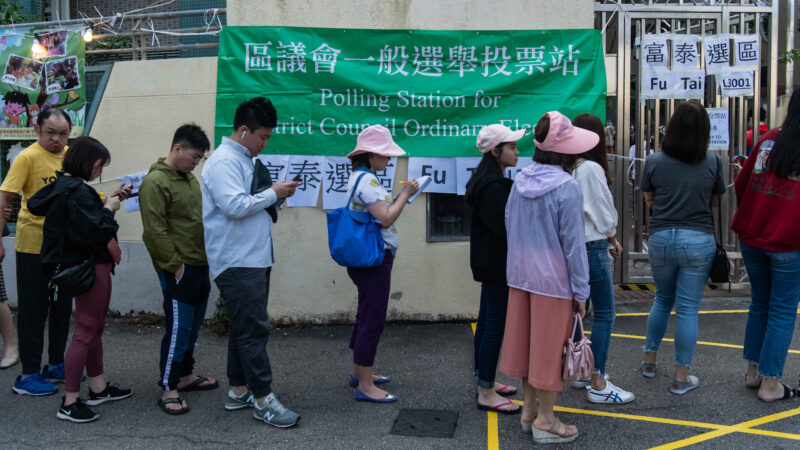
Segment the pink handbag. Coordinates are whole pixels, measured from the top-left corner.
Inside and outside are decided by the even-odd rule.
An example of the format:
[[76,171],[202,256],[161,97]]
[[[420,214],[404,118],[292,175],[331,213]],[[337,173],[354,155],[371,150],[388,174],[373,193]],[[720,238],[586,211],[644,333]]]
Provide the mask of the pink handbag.
[[[591,377],[594,365],[594,357],[590,346],[591,342],[584,333],[582,320],[578,312],[573,313],[573,324],[572,331],[569,335],[565,343],[563,351],[562,374],[563,381],[574,381],[583,380]],[[581,339],[577,342],[573,341],[577,330],[580,330]]]

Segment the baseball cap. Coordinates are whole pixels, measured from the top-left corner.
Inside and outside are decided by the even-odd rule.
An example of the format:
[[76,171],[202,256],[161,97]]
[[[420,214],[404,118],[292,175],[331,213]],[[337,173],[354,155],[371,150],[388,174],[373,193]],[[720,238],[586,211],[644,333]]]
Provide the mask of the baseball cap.
[[506,142],[515,142],[521,139],[524,135],[526,131],[525,129],[514,131],[507,127],[501,124],[491,124],[493,125],[484,126],[479,132],[477,138],[477,147],[482,154],[488,153],[491,149],[496,147],[500,144]]

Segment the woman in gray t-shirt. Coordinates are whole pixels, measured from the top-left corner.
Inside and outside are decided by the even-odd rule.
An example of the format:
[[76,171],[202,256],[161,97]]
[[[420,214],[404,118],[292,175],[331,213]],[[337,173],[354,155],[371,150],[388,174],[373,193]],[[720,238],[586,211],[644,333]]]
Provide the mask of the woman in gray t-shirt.
[[674,305],[676,313],[675,348],[675,372],[671,390],[674,394],[683,394],[699,386],[698,377],[689,374],[697,336],[698,312],[702,295],[715,253],[715,243],[712,210],[725,190],[719,155],[707,153],[710,130],[709,118],[702,104],[696,101],[687,101],[678,106],[669,122],[660,152],[647,156],[640,185],[647,204],[652,210],[649,228],[649,255],[652,273],[656,286],[656,297],[648,318],[644,360],[641,367],[643,376],[651,378],[655,376],[657,352],[665,332],[669,315]]

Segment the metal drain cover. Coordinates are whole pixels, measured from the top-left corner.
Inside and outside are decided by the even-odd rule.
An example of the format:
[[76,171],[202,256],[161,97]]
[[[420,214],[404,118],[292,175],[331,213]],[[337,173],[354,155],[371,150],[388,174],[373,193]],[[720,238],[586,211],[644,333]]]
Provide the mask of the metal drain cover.
[[390,434],[408,436],[442,438],[452,438],[456,429],[458,418],[458,412],[449,410],[407,409],[402,409],[399,413],[395,421]]

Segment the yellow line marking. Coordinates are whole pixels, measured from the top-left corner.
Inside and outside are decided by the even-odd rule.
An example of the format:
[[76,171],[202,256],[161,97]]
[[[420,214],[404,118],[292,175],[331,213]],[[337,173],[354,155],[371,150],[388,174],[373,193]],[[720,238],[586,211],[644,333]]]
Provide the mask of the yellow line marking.
[[[488,450],[499,450],[499,430],[497,413],[492,411],[487,411],[487,444]],[[477,323],[475,322],[470,323],[473,334],[476,332]]]
[[[749,310],[711,310],[707,311],[699,311],[698,314],[734,314],[749,313]],[[640,313],[619,313],[615,315],[618,317],[645,317],[649,315],[649,312],[642,312]],[[671,312],[670,315],[675,315],[675,312]],[[800,308],[797,312],[800,313]]]
[[497,412],[488,411],[487,414],[487,442],[488,450],[499,450],[499,435],[498,431],[499,429],[498,425]]
[[[759,418],[698,435],[691,438],[684,439],[652,448],[651,450],[657,450],[676,449],[691,445],[718,437],[736,432],[741,432],[760,431],[752,434],[773,435],[772,433],[768,434],[763,433],[764,430],[752,430],[751,428],[800,414],[800,408],[793,409]],[[800,440],[800,436],[795,435],[791,435],[785,438],[796,440]],[[784,435],[789,433],[778,433]]]
[[[621,419],[658,423],[696,428],[703,428],[707,429],[731,432],[737,432],[796,440],[800,440],[800,435],[766,430],[754,429],[747,427],[743,427],[739,424],[730,426],[717,424],[689,421],[647,416],[581,409],[555,406],[554,410],[560,412],[616,418]],[[522,405],[525,402],[514,400],[515,403]],[[752,426],[762,425],[762,423],[751,425]],[[773,420],[777,420],[784,417],[782,417]]]
[[[743,346],[731,344],[711,342],[707,341],[697,341],[696,344],[701,345],[720,347],[739,349],[743,349]],[[611,336],[614,337],[631,339],[644,340],[647,338],[644,336],[621,334],[612,333]],[[788,353],[795,354],[800,354],[800,350],[788,350]],[[674,339],[670,338],[663,338],[662,341],[669,342],[674,342]],[[585,334],[591,334],[591,331],[584,331]]]

